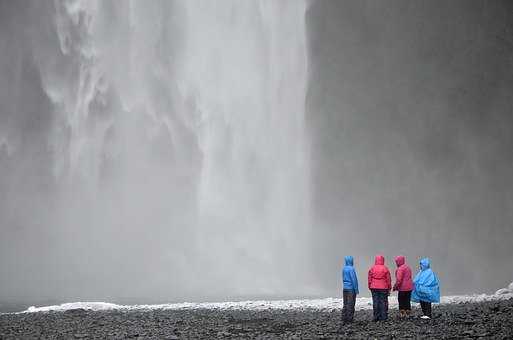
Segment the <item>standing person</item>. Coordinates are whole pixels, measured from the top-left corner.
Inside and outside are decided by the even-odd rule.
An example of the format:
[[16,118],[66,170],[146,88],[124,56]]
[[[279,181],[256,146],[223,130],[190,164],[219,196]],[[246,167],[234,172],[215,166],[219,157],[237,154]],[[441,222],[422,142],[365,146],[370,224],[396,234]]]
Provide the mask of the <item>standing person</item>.
[[342,270],[343,292],[343,305],[342,316],[343,322],[348,323],[353,321],[355,308],[356,296],[359,292],[358,287],[358,282],[356,272],[353,266],[353,256],[345,256],[345,265]]
[[370,269],[368,273],[368,286],[372,294],[373,303],[374,321],[382,321],[387,320],[388,314],[388,298],[391,288],[391,278],[389,269],[384,265],[385,261],[383,255],[377,255],[375,258],[375,264]]
[[438,303],[440,300],[440,291],[438,278],[430,267],[430,261],[427,257],[420,260],[420,270],[413,280],[414,286],[411,299],[415,302],[420,302],[421,308],[424,315],[420,318],[427,319],[432,318],[431,303]]
[[411,303],[410,303],[412,288],[413,290],[412,273],[411,268],[406,264],[404,256],[396,256],[395,261],[397,268],[395,271],[395,275],[396,281],[393,288],[394,291],[398,291],[398,300],[400,315],[400,317],[404,317],[409,315],[411,311]]

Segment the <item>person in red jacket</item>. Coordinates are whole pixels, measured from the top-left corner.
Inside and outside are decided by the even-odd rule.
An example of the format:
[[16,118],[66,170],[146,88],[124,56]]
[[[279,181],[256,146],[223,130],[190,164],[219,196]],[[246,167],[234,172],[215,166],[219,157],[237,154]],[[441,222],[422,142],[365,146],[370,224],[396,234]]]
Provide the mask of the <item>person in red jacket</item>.
[[387,320],[388,314],[388,298],[391,288],[391,277],[389,269],[384,265],[385,261],[384,257],[381,255],[377,255],[375,259],[375,264],[370,269],[368,273],[368,287],[371,291],[372,295],[373,303],[374,321],[382,321]]
[[409,315],[411,311],[411,305],[410,301],[411,297],[411,293],[413,289],[412,272],[410,267],[405,263],[405,256],[397,256],[395,260],[397,267],[395,274],[396,281],[393,288],[394,291],[398,291],[398,301],[399,305],[400,317],[404,317]]

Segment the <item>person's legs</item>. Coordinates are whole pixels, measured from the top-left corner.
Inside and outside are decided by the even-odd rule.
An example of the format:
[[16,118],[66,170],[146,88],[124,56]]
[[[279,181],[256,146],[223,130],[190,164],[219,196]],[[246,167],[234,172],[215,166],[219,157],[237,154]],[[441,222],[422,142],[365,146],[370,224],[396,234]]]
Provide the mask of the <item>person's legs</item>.
[[372,298],[373,304],[373,315],[374,321],[378,321],[379,319],[379,310],[378,306],[379,302],[379,294],[376,289],[371,289]]
[[432,308],[431,302],[426,302],[426,314],[430,319],[432,316],[432,310],[431,306]]
[[430,319],[431,317],[431,304],[430,302],[420,301],[422,311],[424,315],[429,317]]
[[404,300],[405,298],[404,308],[405,316],[408,316],[411,312],[411,291],[407,291],[405,292],[404,293]]
[[354,317],[355,307],[356,294],[352,291],[350,291],[347,296],[347,300],[346,317],[346,322],[352,322]]
[[345,323],[347,320],[347,315],[348,301],[348,297],[349,291],[347,290],[343,290],[343,304],[342,315],[342,319]]
[[411,311],[411,291],[406,291],[405,294],[405,308],[403,308],[407,311]]
[[426,315],[426,302],[422,301],[420,301],[420,304],[423,315]]
[[398,294],[398,306],[400,314],[400,317],[404,317],[405,315],[405,307],[406,303],[405,298],[405,293],[407,292],[399,291]]
[[386,290],[385,289],[382,293],[382,315],[381,319],[384,321],[387,320],[388,316],[388,291]]
[[381,290],[376,290],[377,298],[378,301],[377,306],[377,319],[383,321],[387,319],[388,300],[387,291],[385,290],[379,289]]

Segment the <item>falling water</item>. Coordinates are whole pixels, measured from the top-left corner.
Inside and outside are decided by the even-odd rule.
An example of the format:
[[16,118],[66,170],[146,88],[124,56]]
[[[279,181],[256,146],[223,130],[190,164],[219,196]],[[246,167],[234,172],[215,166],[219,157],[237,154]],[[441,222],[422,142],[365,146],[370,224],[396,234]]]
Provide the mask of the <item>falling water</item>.
[[[21,284],[18,295],[61,299],[77,298],[144,299],[189,299],[222,298],[257,295],[274,296],[304,293],[307,285],[309,213],[309,144],[305,129],[306,52],[305,39],[305,4],[300,1],[225,1],[219,2],[187,0],[181,2],[159,1],[75,1],[35,2],[23,14],[37,19],[22,40],[27,45],[11,56],[20,73],[30,65],[41,87],[40,106],[48,111],[38,129],[38,140],[48,152],[42,163],[51,175],[42,201],[34,203],[29,194],[28,203],[32,205],[32,217],[13,215],[34,235],[48,235],[47,249],[40,249],[41,261],[27,261],[21,264],[22,271],[35,270],[49,286],[36,294]],[[19,158],[11,157],[12,179],[24,176],[16,167],[32,163],[24,153],[32,137],[15,123],[0,128],[0,143],[8,145],[10,154],[19,154]],[[28,50],[32,59],[17,58]],[[13,109],[21,99],[10,98]],[[26,134],[25,142],[13,137]],[[38,226],[31,221],[39,218]]]

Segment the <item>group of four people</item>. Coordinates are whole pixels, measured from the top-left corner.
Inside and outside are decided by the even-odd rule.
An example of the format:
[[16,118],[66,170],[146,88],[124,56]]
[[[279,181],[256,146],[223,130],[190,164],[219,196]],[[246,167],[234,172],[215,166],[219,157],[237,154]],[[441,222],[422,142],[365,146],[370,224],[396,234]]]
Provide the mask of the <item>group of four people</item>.
[[[419,302],[423,313],[422,318],[431,318],[431,303],[439,302],[440,298],[439,285],[439,281],[436,275],[430,268],[430,261],[427,257],[420,260],[420,270],[412,281],[412,270],[407,264],[404,256],[397,256],[395,260],[397,267],[395,271],[395,283],[392,288],[392,282],[389,269],[385,265],[385,258],[381,255],[377,255],[375,259],[375,263],[368,272],[368,287],[372,294],[374,321],[382,321],[387,319],[388,315],[388,298],[391,290],[398,291],[398,300],[400,315],[402,317],[409,316],[411,312],[411,305],[410,301]],[[357,275],[354,266],[354,261],[352,256],[345,256],[345,265],[342,270],[343,290],[343,322],[352,322],[354,317],[356,297],[359,293]]]

